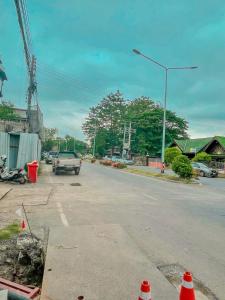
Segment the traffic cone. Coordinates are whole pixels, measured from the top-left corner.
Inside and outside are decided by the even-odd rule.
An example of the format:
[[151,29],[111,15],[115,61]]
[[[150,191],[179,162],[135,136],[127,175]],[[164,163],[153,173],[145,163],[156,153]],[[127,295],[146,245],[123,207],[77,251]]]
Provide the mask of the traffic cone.
[[24,220],[22,220],[21,225],[21,230],[25,230],[26,229],[26,225]]
[[141,285],[140,291],[140,295],[138,299],[139,300],[151,300],[151,290],[150,283],[147,281],[143,281]]
[[185,272],[183,275],[182,283],[180,293],[180,300],[195,300],[195,294],[193,284],[192,278],[192,274],[189,272]]

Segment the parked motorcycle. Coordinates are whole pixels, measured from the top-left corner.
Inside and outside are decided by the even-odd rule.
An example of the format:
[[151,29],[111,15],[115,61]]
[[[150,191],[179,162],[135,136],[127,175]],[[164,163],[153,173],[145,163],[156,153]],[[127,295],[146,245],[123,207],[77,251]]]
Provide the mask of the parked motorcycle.
[[0,158],[1,159],[0,170],[0,181],[12,181],[17,182],[24,185],[27,180],[26,175],[23,169],[16,169],[8,170],[8,168],[6,166],[7,157],[4,155],[3,154]]

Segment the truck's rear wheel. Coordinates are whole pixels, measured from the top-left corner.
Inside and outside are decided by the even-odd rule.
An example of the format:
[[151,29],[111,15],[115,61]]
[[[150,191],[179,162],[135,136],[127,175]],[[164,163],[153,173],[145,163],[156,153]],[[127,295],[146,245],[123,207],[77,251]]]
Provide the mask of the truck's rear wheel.
[[75,175],[79,175],[80,169],[81,168],[75,168],[74,173],[75,171]]

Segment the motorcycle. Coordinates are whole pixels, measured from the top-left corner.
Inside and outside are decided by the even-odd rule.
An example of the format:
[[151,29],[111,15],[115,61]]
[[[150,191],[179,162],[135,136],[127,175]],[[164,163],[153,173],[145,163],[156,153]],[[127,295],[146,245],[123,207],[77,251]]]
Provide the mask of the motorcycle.
[[17,182],[24,185],[27,180],[26,175],[23,169],[22,168],[18,169],[7,170],[9,169],[6,166],[7,157],[4,155],[0,157],[0,158],[2,162],[0,166],[0,181],[12,181]]

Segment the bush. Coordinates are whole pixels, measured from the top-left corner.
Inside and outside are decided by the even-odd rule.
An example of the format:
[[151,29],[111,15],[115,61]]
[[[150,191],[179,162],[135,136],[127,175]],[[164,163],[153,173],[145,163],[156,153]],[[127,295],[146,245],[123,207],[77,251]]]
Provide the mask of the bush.
[[181,151],[177,148],[175,147],[171,147],[173,148],[167,148],[165,151],[165,160],[166,164],[171,164],[175,158],[179,155],[181,155]]
[[189,160],[186,156],[182,155],[178,155],[173,161],[172,166],[172,170],[182,178],[186,179],[190,179],[192,176],[192,168],[191,164]]
[[100,164],[107,166],[111,166],[112,165],[112,161],[108,160],[104,160],[100,161]]
[[113,164],[112,162],[112,167],[118,168],[121,169],[125,168],[128,166],[126,164],[118,162],[114,162]]
[[205,162],[209,163],[211,160],[211,156],[205,152],[199,152],[192,160],[196,162]]
[[96,161],[95,157],[94,159],[93,157],[91,160],[91,163],[95,163]]

